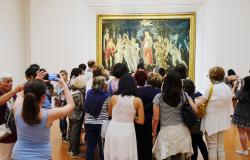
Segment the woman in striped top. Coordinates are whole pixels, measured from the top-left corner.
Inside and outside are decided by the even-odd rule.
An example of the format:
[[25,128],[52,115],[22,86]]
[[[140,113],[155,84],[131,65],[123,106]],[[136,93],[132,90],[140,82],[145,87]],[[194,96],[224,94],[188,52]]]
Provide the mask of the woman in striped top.
[[109,95],[107,91],[106,90],[105,77],[101,76],[100,76],[93,78],[93,83],[92,87],[93,88],[88,91],[85,103],[85,124],[86,130],[87,150],[87,159],[92,160],[90,159],[94,159],[94,154],[95,148],[98,142],[99,152],[99,158],[100,160],[104,160],[103,150],[101,138],[101,131],[102,123],[106,120],[108,120],[108,111],[107,106],[109,102]]

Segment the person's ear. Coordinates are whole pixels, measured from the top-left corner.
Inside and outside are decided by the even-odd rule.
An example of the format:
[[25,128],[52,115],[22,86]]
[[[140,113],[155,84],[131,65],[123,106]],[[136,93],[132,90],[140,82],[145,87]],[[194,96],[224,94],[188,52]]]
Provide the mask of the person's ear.
[[108,87],[107,83],[104,83],[103,89],[104,91],[108,91]]

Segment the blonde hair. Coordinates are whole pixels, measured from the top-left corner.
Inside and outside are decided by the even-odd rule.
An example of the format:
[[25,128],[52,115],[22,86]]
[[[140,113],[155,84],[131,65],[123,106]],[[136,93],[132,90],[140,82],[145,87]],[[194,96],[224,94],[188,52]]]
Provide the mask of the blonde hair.
[[98,64],[93,67],[94,68],[93,71],[93,77],[95,77],[103,75],[104,69],[103,65]]
[[105,80],[109,80],[110,74],[110,72],[108,70],[104,69],[103,74],[103,76],[107,79]]
[[216,66],[209,69],[209,77],[211,80],[212,81],[223,81],[224,80],[225,72],[223,68],[219,66]]
[[92,89],[99,90],[99,89],[103,89],[106,81],[106,78],[103,76],[98,76],[94,78],[93,77]]
[[163,80],[163,77],[158,73],[154,72],[150,72],[149,74],[148,72],[147,83],[148,84],[154,87],[159,87],[160,88],[162,84]]
[[86,83],[83,75],[79,75],[79,76],[73,79],[72,79],[71,83],[72,87],[76,88],[77,89],[84,89],[86,85]]
[[61,70],[60,73],[62,73],[66,76],[68,77],[68,72],[65,70]]

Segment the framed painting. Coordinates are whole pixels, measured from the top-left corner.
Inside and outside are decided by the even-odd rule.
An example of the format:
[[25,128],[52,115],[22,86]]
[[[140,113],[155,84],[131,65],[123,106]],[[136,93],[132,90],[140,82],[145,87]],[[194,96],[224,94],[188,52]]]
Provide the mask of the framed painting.
[[195,56],[195,44],[196,22],[196,13],[185,13],[181,14],[138,14],[116,15],[97,15],[97,62],[109,70],[115,63],[126,63],[130,72],[134,72],[136,69],[139,62],[143,62],[146,66],[157,67],[162,67],[169,71],[170,71],[178,64],[184,64],[188,69],[189,77],[194,80]]

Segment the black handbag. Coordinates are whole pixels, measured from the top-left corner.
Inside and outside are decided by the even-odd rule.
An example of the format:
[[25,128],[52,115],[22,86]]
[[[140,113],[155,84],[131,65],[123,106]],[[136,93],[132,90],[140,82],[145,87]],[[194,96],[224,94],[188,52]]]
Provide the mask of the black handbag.
[[182,119],[184,123],[187,127],[191,127],[196,124],[198,123],[198,119],[196,114],[193,110],[188,101],[188,98],[184,92],[185,99],[186,99],[184,103],[184,97],[182,98],[183,104],[182,103],[181,113]]

